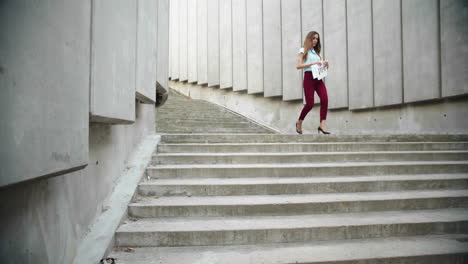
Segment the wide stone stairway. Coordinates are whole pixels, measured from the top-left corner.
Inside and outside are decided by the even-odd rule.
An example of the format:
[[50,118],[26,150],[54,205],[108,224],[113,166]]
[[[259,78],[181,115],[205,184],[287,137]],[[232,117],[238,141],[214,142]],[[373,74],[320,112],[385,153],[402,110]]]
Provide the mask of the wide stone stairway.
[[[468,263],[468,135],[327,136],[321,135],[237,134],[241,130],[233,127],[230,135],[224,126],[221,134],[163,134],[155,152],[145,178],[140,184],[132,203],[128,207],[128,219],[122,223],[115,234],[115,249],[110,255],[117,258],[117,264],[174,264],[195,263],[199,264],[318,263]],[[215,108],[207,107],[202,114],[186,115],[187,133],[194,129],[191,123],[204,122],[203,118],[192,122],[187,119],[217,114]],[[181,132],[171,127],[159,130]],[[252,132],[257,129],[246,119]]]

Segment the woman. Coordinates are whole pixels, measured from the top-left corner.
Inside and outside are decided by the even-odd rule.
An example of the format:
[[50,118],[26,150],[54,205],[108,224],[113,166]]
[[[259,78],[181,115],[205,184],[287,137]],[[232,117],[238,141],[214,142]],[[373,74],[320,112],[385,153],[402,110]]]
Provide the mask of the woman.
[[322,65],[328,69],[328,61],[322,61],[320,54],[321,49],[320,38],[318,33],[314,31],[308,33],[304,42],[304,47],[300,49],[296,67],[298,69],[304,69],[304,75],[303,86],[306,102],[296,123],[296,131],[298,134],[302,134],[302,123],[306,115],[312,108],[314,104],[314,91],[316,91],[320,99],[320,124],[317,129],[319,134],[321,132],[324,134],[331,134],[325,129],[325,124],[328,108],[328,98],[326,88],[324,82],[321,80],[313,79],[311,65]]

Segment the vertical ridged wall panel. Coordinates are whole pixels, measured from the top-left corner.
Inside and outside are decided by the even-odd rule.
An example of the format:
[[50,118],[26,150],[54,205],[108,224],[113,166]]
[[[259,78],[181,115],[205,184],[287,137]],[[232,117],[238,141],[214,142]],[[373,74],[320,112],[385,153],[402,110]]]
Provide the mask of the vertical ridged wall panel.
[[220,54],[219,52],[220,48],[219,29],[219,0],[208,0],[208,62],[208,86],[217,86],[220,84],[219,79],[220,74],[219,73]]
[[264,97],[278,96],[282,95],[282,55],[281,46],[281,0],[263,0],[263,51],[264,54],[263,59],[263,71],[264,93]]
[[189,0],[179,0],[179,58],[179,81],[188,81],[188,40],[187,41],[188,35],[188,18],[187,14],[188,10],[187,4]]
[[179,37],[180,39],[179,27],[180,23],[179,0],[170,0],[172,13],[171,11],[171,31],[170,33],[172,42],[171,45],[171,53],[172,57],[171,66],[171,80],[178,80],[180,72],[179,63],[180,63],[179,58],[180,53],[179,46]]
[[232,19],[233,41],[233,91],[242,91],[247,90],[247,58],[246,35],[246,0],[232,0]]
[[197,58],[198,60],[197,51],[198,51],[197,46],[197,0],[188,0],[187,3],[188,10],[187,14],[188,18],[188,36],[187,40],[188,52],[188,83],[197,83]]
[[207,0],[197,0],[197,84],[207,84],[208,80],[208,57],[207,42],[208,38],[207,33]]
[[263,92],[263,31],[262,0],[250,0],[246,2],[247,28],[247,62],[248,78],[247,82],[248,90],[250,94]]
[[232,87],[233,56],[232,47],[232,0],[220,0],[219,3],[219,21],[220,30],[219,34],[220,40],[220,71],[220,89]]

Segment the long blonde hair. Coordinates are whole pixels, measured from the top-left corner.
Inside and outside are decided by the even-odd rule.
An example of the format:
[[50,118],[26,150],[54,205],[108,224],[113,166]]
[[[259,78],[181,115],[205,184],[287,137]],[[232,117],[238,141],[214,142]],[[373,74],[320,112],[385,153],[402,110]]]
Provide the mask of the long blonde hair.
[[318,36],[318,41],[314,49],[317,54],[321,58],[320,54],[321,48],[320,36],[318,32],[314,31],[312,31],[308,33],[304,41],[304,52],[303,61],[306,61],[307,59],[308,53],[312,46],[313,37],[316,35]]

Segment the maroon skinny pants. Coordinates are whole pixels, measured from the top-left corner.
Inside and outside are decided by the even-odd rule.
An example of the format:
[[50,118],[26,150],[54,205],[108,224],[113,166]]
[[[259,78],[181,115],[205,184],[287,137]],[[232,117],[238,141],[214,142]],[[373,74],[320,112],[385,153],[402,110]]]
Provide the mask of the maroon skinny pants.
[[303,86],[306,102],[302,110],[300,115],[299,120],[304,120],[309,111],[313,108],[314,102],[314,91],[316,91],[320,99],[320,121],[325,120],[327,115],[328,107],[328,97],[325,84],[322,80],[318,80],[313,78],[312,73],[307,70],[304,74]]

